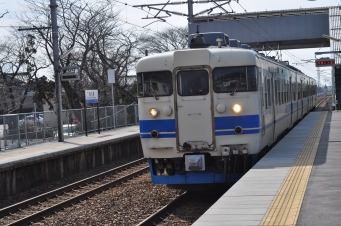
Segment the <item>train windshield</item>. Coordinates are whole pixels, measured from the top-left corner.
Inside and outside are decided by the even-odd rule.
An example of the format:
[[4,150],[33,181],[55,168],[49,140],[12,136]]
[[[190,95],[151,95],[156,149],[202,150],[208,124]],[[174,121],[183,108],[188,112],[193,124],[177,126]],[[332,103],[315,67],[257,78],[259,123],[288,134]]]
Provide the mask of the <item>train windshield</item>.
[[238,92],[253,91],[257,91],[257,71],[255,66],[244,66],[240,67],[231,67],[215,68],[213,71],[213,88],[216,93],[225,93]]
[[172,95],[173,90],[172,87],[172,73],[169,71],[162,71],[158,72],[153,72],[137,73],[138,93],[138,97],[153,97],[157,98],[159,96],[168,96]]
[[190,96],[203,95],[207,95],[209,91],[208,78],[208,72],[205,70],[196,70],[194,71],[182,71],[177,74],[177,80],[178,94],[181,96]]

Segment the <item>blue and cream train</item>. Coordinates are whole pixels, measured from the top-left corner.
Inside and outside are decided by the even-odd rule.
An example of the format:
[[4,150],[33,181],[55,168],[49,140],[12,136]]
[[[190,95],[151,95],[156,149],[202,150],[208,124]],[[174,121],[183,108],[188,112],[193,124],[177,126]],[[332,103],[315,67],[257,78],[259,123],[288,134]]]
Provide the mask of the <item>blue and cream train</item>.
[[[178,185],[227,183],[234,182],[253,165],[257,162],[263,150],[275,142],[279,136],[307,113],[314,108],[316,101],[316,81],[285,62],[276,60],[250,49],[229,47],[228,37],[221,33],[191,35],[190,48],[145,57],[139,60],[136,66],[137,75],[140,128],[140,133],[144,156],[149,160],[152,183],[159,184]],[[212,43],[204,42],[213,36],[218,38]]]

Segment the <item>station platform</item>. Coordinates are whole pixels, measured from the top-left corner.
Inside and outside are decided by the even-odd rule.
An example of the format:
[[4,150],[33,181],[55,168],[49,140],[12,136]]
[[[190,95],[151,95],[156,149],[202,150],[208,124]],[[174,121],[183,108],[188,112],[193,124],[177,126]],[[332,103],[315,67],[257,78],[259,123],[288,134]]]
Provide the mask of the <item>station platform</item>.
[[142,149],[140,139],[139,126],[130,126],[108,131],[102,131],[100,134],[96,133],[92,133],[87,136],[79,136],[65,139],[64,142],[52,141],[26,146],[19,148],[0,151],[0,199],[9,196],[13,195],[48,181],[54,181],[83,171],[90,170],[102,165],[107,164],[136,155],[142,155]]
[[341,225],[341,182],[340,178],[341,172],[341,112],[322,111],[324,112],[311,112],[292,130],[266,155],[234,185],[192,225],[196,226],[209,225],[221,226],[231,225],[235,226],[240,225],[252,226],[257,225],[305,225]]
[[59,142],[56,140],[33,145],[27,146],[20,148],[11,149],[0,151],[0,170],[10,165],[19,164],[23,164],[24,162],[28,162],[40,160],[43,160],[49,157],[57,155],[62,155],[69,152],[72,150],[82,148],[89,148],[110,141],[118,141],[123,138],[126,138],[130,136],[139,136],[139,126],[132,126],[128,127],[124,127],[113,130],[101,132],[100,134],[96,133],[92,133],[87,136],[80,136],[64,139],[64,142]]

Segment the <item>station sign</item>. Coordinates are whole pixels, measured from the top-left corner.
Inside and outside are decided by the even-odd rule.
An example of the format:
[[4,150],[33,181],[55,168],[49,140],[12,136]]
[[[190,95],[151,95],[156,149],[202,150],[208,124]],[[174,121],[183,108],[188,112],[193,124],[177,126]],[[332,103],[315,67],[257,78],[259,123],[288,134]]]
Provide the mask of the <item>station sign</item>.
[[85,96],[86,104],[94,104],[98,103],[98,90],[85,90]]
[[315,61],[315,66],[318,67],[333,66],[335,66],[335,59],[318,59],[316,60]]
[[60,75],[61,81],[73,81],[80,80],[80,70],[79,66],[69,66],[67,67],[63,67],[62,66]]

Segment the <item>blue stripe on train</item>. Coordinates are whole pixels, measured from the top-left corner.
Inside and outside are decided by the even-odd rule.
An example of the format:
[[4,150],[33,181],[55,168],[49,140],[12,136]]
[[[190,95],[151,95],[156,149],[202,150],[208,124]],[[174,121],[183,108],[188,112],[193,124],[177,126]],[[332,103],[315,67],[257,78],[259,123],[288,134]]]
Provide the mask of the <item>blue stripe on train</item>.
[[[228,130],[230,131],[216,131],[215,134],[217,136],[234,135],[236,135],[234,131]],[[256,134],[261,132],[261,129],[259,128],[255,129],[250,129],[246,130],[244,129],[242,134]]]
[[259,128],[260,126],[260,119],[259,115],[244,115],[242,116],[232,116],[216,117],[214,118],[215,124],[215,128],[216,130],[233,129],[237,126],[241,126],[243,128]]
[[159,133],[164,132],[175,132],[176,130],[175,123],[175,119],[162,119],[160,120],[141,120],[139,121],[140,127],[140,132],[143,133],[149,133],[153,130],[157,130]]
[[[235,135],[233,130],[236,126],[240,126],[244,129],[242,134],[256,134],[261,132],[260,121],[259,115],[244,115],[240,116],[230,116],[216,117],[214,118],[215,126],[215,135],[218,136],[231,135]],[[160,133],[159,138],[176,138],[176,133],[175,135],[176,130],[175,119],[163,119],[159,120],[140,120],[140,128],[141,138],[151,138],[150,134],[149,134],[152,130],[156,130]],[[289,112],[280,118],[266,125],[265,128],[266,129],[271,126],[275,123],[277,123],[285,118],[291,114]],[[171,133],[163,134],[166,132],[170,132]]]

